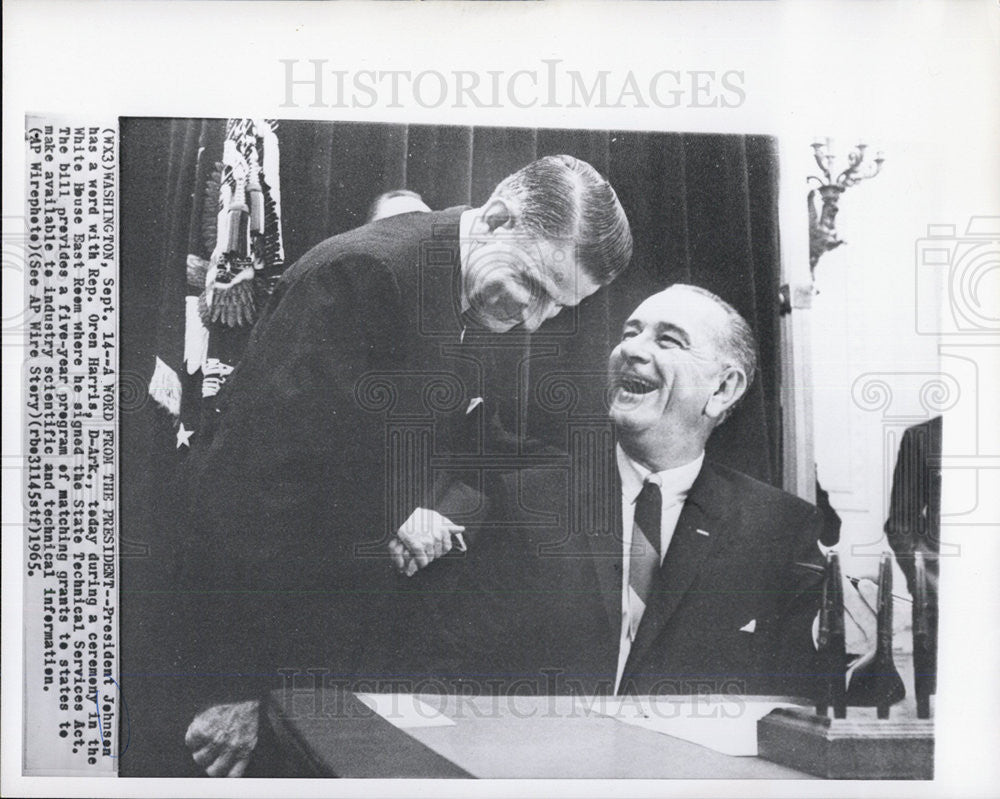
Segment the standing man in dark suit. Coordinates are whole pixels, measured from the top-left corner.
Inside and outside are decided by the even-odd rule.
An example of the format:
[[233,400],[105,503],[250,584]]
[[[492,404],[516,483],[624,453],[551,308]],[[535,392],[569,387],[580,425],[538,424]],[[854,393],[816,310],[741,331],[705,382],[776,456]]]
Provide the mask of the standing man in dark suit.
[[500,509],[469,556],[480,560],[477,585],[435,588],[453,601],[429,626],[441,633],[416,635],[417,640],[403,644],[429,673],[467,676],[471,681],[500,687],[524,679],[539,692],[812,694],[816,671],[812,630],[820,602],[820,576],[808,568],[822,564],[818,543],[822,523],[816,507],[780,490],[704,460],[705,443],[745,394],[757,368],[752,332],[735,310],[716,296],[695,286],[675,285],[643,301],[629,319],[609,362],[611,428],[578,435],[567,468],[529,469],[504,478]]
[[[392,626],[375,612],[394,578],[385,558],[387,542],[412,571],[447,552],[464,526],[454,522],[480,506],[481,486],[463,481],[464,474],[430,469],[430,454],[476,453],[488,431],[493,397],[483,397],[483,367],[470,343],[515,330],[527,332],[611,282],[629,264],[632,242],[627,220],[612,187],[591,166],[568,155],[540,159],[502,181],[483,207],[396,215],[321,242],[285,272],[254,330],[245,355],[220,394],[218,421],[211,440],[190,458],[188,546],[182,576],[187,594],[183,667],[190,675],[188,693],[201,704],[247,700],[202,712],[188,729],[187,743],[197,763],[211,775],[241,775],[257,738],[254,698],[279,682],[279,670],[327,669],[331,674],[352,674],[360,651],[388,635]],[[388,435],[389,420],[416,419],[413,434]]]
[[935,416],[927,421],[907,428],[902,436],[894,472],[889,511],[884,530],[912,594],[916,588],[915,553],[921,552],[926,563],[930,659],[930,693],[936,693],[936,662],[939,607],[938,598],[941,498],[942,416]]

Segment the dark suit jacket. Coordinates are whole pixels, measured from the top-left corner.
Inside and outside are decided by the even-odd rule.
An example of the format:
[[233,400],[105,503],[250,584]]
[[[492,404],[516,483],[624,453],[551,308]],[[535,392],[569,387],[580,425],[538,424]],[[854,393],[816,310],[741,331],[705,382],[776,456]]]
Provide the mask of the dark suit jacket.
[[914,588],[913,552],[920,551],[931,557],[927,558],[928,571],[934,576],[935,590],[938,565],[936,555],[940,548],[941,457],[942,449],[942,416],[937,416],[927,421],[907,428],[901,441],[894,472],[888,518],[884,528],[889,542],[896,554],[910,591]]
[[[415,579],[424,579],[423,625],[413,624],[414,636],[400,641],[394,660],[399,674],[473,684],[486,692],[509,690],[513,682],[525,681],[514,689],[542,693],[611,692],[616,674],[620,633],[622,554],[619,474],[611,451],[604,459],[584,458],[564,469],[528,469],[504,478],[496,516],[468,557],[478,564],[454,578],[446,561],[433,565]],[[687,693],[694,692],[815,695],[817,667],[811,629],[821,598],[821,577],[795,563],[822,564],[817,543],[821,522],[815,506],[741,474],[706,462],[688,497],[628,659],[621,691],[645,693]]]
[[433,506],[459,522],[481,511],[475,476],[439,468],[441,456],[477,449],[487,428],[482,411],[466,413],[471,398],[482,395],[482,371],[473,336],[460,345],[458,220],[462,208],[440,212],[401,215],[322,241],[285,272],[255,328],[243,359],[220,393],[214,433],[190,456],[186,545],[180,570],[176,637],[181,667],[201,705],[252,696],[277,684],[279,671],[327,670],[332,675],[352,672],[359,645],[384,634],[377,606],[394,585],[385,543],[415,506]]
[[938,587],[939,572],[941,493],[942,416],[937,416],[927,421],[907,428],[901,441],[894,472],[889,513],[884,528],[889,542],[907,582],[907,588],[912,593],[915,589],[914,553],[918,551],[924,554],[927,574],[928,612],[931,658],[925,666],[931,676],[931,692],[936,691],[936,660],[939,610]]

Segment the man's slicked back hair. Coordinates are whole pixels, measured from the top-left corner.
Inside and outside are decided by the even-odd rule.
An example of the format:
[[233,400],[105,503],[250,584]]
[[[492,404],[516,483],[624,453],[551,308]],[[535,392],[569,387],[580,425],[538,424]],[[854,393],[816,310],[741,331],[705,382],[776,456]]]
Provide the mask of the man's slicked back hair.
[[503,180],[493,192],[493,197],[503,197],[517,209],[519,227],[526,233],[556,240],[573,240],[576,245],[576,255],[581,269],[600,285],[607,285],[626,268],[631,258],[633,244],[628,222],[614,189],[589,163],[568,155],[554,155],[536,160]]

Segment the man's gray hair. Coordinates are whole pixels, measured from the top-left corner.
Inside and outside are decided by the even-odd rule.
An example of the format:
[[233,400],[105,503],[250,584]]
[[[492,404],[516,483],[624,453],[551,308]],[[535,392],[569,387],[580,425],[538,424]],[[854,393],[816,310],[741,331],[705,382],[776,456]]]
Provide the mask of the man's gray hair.
[[589,163],[568,155],[555,155],[538,159],[506,178],[497,186],[492,195],[510,201],[517,210],[518,224],[526,233],[556,240],[571,240],[575,243],[578,262],[582,270],[600,285],[607,285],[626,268],[631,258],[633,243],[627,219],[614,189]]
[[727,419],[746,395],[755,378],[757,369],[757,351],[755,337],[749,325],[734,307],[712,292],[699,286],[679,283],[668,287],[687,290],[705,297],[712,301],[726,313],[727,324],[724,330],[720,331],[716,345],[723,359],[740,368],[746,376],[747,382],[746,389],[740,398],[727,412],[721,421]]

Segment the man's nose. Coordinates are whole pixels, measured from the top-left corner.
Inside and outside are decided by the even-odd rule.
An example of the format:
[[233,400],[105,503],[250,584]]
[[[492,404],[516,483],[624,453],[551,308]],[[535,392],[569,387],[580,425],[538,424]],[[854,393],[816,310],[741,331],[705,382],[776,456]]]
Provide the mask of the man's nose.
[[529,332],[533,332],[539,328],[544,322],[558,315],[563,306],[555,303],[549,303],[540,313],[538,309],[528,309],[522,324],[525,329]]
[[640,334],[623,340],[620,345],[620,352],[625,359],[631,362],[648,362],[650,359],[648,348],[648,344]]

